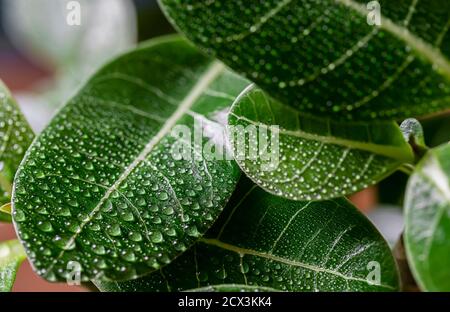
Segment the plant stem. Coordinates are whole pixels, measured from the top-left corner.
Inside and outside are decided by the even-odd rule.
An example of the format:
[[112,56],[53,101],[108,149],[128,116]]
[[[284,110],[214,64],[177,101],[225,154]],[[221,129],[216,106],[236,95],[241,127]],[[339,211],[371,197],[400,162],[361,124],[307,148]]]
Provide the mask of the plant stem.
[[93,284],[95,283],[89,282],[83,282],[81,286],[88,290],[88,291],[93,292],[99,292],[99,289]]
[[414,166],[410,164],[404,164],[398,169],[408,175],[411,175],[414,171]]
[[407,258],[405,251],[404,244],[403,234],[402,234],[396,244],[393,250],[394,257],[397,263],[400,275],[401,290],[405,292],[419,292],[420,290],[412,274],[408,263]]

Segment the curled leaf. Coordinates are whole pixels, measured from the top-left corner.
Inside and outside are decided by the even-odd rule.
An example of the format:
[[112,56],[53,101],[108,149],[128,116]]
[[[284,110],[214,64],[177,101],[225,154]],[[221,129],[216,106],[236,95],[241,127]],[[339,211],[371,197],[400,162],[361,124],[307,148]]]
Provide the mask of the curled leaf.
[[235,158],[243,171],[257,184],[273,194],[296,200],[317,200],[334,198],[354,193],[378,182],[398,169],[402,164],[413,162],[414,157],[410,146],[406,143],[396,122],[384,121],[358,122],[346,121],[338,121],[328,118],[311,117],[273,99],[257,87],[250,87],[240,95],[232,107],[228,121],[228,131]]
[[450,144],[430,150],[418,164],[408,183],[405,199],[405,245],[409,263],[413,274],[420,288],[425,291],[450,291],[450,177]]

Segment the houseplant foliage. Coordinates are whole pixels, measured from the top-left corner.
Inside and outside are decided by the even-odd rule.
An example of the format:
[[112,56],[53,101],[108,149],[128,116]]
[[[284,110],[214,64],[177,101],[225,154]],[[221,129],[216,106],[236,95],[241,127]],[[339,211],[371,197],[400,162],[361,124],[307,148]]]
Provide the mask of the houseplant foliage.
[[0,162],[1,166],[0,177],[0,207],[0,220],[10,220],[10,205],[13,181],[15,173],[27,149],[34,137],[34,134],[18,107],[4,83],[0,79],[0,116],[1,120],[0,125],[1,144],[0,155]]
[[[172,260],[187,248],[211,226],[234,189],[240,174],[235,162],[227,160],[211,162],[205,161],[173,160],[171,149],[175,139],[169,133],[176,124],[191,126],[197,118],[209,118],[230,101],[209,96],[205,91],[217,89],[235,96],[247,82],[225,70],[224,66],[205,57],[178,37],[170,37],[154,41],[114,61],[99,71],[54,119],[29,150],[18,173],[15,186],[14,217],[19,235],[28,237],[28,242],[39,240],[39,244],[25,244],[39,274],[50,280],[64,280],[68,261],[77,261],[83,266],[83,279],[132,279],[156,269]],[[228,82],[226,86],[220,86],[222,79]]]
[[[109,291],[178,291],[199,289],[213,285],[219,289],[254,291],[390,291],[398,289],[398,279],[394,261],[387,245],[375,228],[345,199],[317,202],[291,201],[268,194],[246,179],[242,179],[236,192],[218,221],[205,236],[198,240],[196,245],[173,262],[159,271],[137,280],[120,283],[114,282],[95,282],[99,289]],[[367,279],[367,264],[372,261],[378,261],[384,269],[381,276],[382,283],[371,285]]]
[[[412,174],[405,197],[405,241],[407,257],[418,285],[423,291],[449,290],[450,213],[449,145],[427,148],[418,118],[450,109],[450,8],[441,8],[439,1],[382,1],[382,26],[368,26],[366,4],[359,0],[317,1],[286,0],[280,1],[195,1],[163,0],[159,3],[171,21],[198,49],[177,35],[155,39],[118,58],[101,68],[54,118],[24,154],[10,156],[20,166],[14,181],[12,217],[20,240],[36,272],[49,281],[64,281],[70,277],[69,263],[80,263],[82,281],[92,280],[101,291],[241,290],[246,291],[391,291],[401,289],[396,266],[390,250],[378,231],[343,197],[375,184],[399,169]],[[173,147],[181,144],[190,156],[203,155],[205,145],[212,151],[222,151],[225,157],[210,159],[192,157],[188,159],[174,157]],[[277,145],[261,144],[246,130],[249,125],[280,139]],[[194,142],[173,134],[182,125],[195,136],[201,130],[200,141]],[[267,159],[252,149],[278,154],[278,162],[267,165]],[[3,87],[2,106],[12,103],[11,95]],[[0,289],[10,289],[11,279],[1,278]],[[8,265],[9,273],[18,265]]]

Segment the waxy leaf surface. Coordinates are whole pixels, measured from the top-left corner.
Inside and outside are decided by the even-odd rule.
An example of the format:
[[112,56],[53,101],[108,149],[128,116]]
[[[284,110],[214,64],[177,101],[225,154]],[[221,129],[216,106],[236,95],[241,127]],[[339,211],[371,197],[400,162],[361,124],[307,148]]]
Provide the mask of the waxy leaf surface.
[[398,289],[398,279],[395,263],[387,244],[372,224],[345,199],[319,202],[305,202],[293,201],[274,196],[262,190],[245,178],[239,184],[225,211],[211,230],[192,247],[168,266],[143,278],[122,283],[112,282],[94,282],[102,291],[174,291],[191,290],[197,288],[236,291],[240,285],[244,286],[238,290],[322,291],[392,291]]
[[405,200],[405,246],[410,266],[415,278],[422,290],[427,291],[450,291],[450,177],[450,146],[448,144],[429,151],[418,165],[408,183]]
[[[212,141],[218,149],[224,144],[220,140],[223,129],[219,122],[232,103],[232,99],[244,89],[247,82],[226,70],[223,65],[204,56],[185,41],[176,36],[157,39],[117,59],[99,71],[58,114],[31,147],[18,173],[14,189],[13,218],[32,264],[40,275],[51,281],[64,280],[71,272],[67,265],[77,261],[81,267],[81,280],[98,279],[128,280],[158,269],[167,264],[188,248],[212,225],[230,197],[241,173],[233,160],[193,157],[203,153],[202,146]],[[195,124],[201,125],[204,136],[194,145],[193,135],[180,139],[171,132],[177,126],[182,126],[193,133]],[[172,146],[184,145],[192,157],[179,159]]]
[[414,159],[412,149],[404,138],[399,127],[395,122],[385,121],[356,122],[352,121],[338,121],[328,118],[310,117],[274,100],[261,90],[255,87],[250,87],[239,96],[232,108],[228,120],[228,132],[236,160],[246,174],[257,184],[273,194],[296,200],[318,200],[335,198],[354,193],[378,182],[395,171],[404,163],[411,163]]
[[343,119],[391,119],[401,120],[411,117],[424,115],[450,108],[450,2],[439,0],[381,0],[368,7],[368,0],[206,0],[158,0],[173,24],[197,45],[209,53],[216,56],[234,70],[250,79],[276,99],[303,112]]

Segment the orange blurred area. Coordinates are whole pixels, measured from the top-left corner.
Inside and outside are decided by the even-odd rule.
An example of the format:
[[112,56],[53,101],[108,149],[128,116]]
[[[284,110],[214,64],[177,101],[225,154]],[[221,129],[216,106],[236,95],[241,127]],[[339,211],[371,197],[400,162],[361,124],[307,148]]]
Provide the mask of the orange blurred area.
[[29,90],[39,80],[43,78],[47,78],[51,76],[51,71],[37,66],[17,54],[8,51],[0,54],[0,79],[13,91],[18,91]]
[[376,187],[370,187],[349,197],[350,201],[361,211],[366,214],[367,214],[373,211],[378,202],[378,191]]

